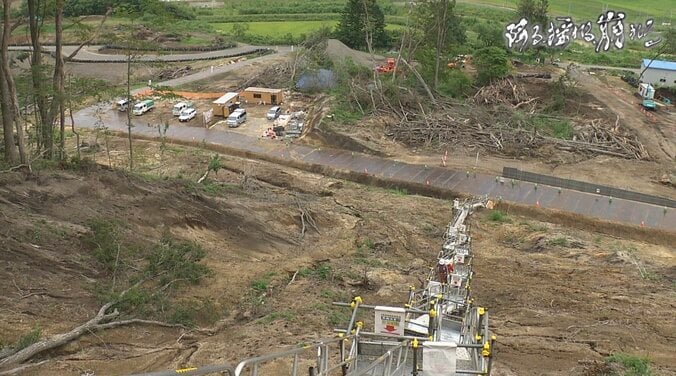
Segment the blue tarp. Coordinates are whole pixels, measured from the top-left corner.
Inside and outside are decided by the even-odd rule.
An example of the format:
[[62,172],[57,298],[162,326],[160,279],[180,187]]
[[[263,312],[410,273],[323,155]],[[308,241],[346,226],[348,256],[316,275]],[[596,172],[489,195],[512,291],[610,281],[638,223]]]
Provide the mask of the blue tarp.
[[322,69],[317,70],[305,72],[296,83],[296,89],[303,91],[312,91],[323,90],[331,88],[335,86],[335,75],[332,70]]

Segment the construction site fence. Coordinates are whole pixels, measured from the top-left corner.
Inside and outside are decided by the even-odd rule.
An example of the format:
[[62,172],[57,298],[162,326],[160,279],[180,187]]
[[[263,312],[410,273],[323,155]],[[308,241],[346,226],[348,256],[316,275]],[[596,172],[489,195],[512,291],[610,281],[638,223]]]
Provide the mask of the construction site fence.
[[508,167],[503,167],[503,177],[540,184],[569,189],[611,197],[647,203],[667,207],[676,208],[676,200],[631,191],[607,186],[574,180],[561,178],[535,173],[520,170],[516,168]]

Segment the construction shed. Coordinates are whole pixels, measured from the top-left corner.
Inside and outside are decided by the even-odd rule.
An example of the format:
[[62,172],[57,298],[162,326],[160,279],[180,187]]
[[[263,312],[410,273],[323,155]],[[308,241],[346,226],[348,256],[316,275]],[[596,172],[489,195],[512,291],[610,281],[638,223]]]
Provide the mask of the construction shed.
[[640,78],[640,82],[649,83],[657,87],[676,87],[676,62],[655,60],[643,59],[641,69],[643,73]]
[[272,105],[281,104],[283,101],[283,93],[282,89],[275,89],[255,87],[247,87],[240,95],[241,98],[248,103],[265,104]]
[[212,102],[213,114],[216,116],[228,117],[238,106],[237,103],[239,94],[235,92],[229,92]]

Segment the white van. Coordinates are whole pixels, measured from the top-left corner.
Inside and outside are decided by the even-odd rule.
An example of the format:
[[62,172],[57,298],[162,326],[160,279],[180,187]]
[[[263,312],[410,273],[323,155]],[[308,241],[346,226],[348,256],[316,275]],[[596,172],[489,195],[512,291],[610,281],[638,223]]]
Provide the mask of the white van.
[[184,102],[179,102],[175,104],[172,109],[172,114],[175,116],[180,116],[182,111],[185,109],[189,108],[188,104]]
[[235,128],[246,121],[247,117],[247,113],[245,109],[236,109],[234,112],[230,114],[226,120],[226,124],[231,128]]
[[128,110],[129,104],[129,103],[127,99],[123,99],[116,102],[116,106],[118,110],[118,111],[123,112]]
[[144,100],[134,105],[133,110],[133,114],[136,115],[142,115],[147,112],[154,108],[154,101],[152,100]]

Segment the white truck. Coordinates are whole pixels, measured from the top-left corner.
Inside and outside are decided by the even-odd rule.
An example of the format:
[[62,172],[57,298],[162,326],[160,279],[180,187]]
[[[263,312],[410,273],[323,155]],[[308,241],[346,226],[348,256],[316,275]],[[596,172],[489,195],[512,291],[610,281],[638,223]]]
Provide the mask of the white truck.
[[154,108],[154,101],[152,100],[145,100],[135,104],[133,108],[133,114],[136,115],[142,115],[147,112]]

